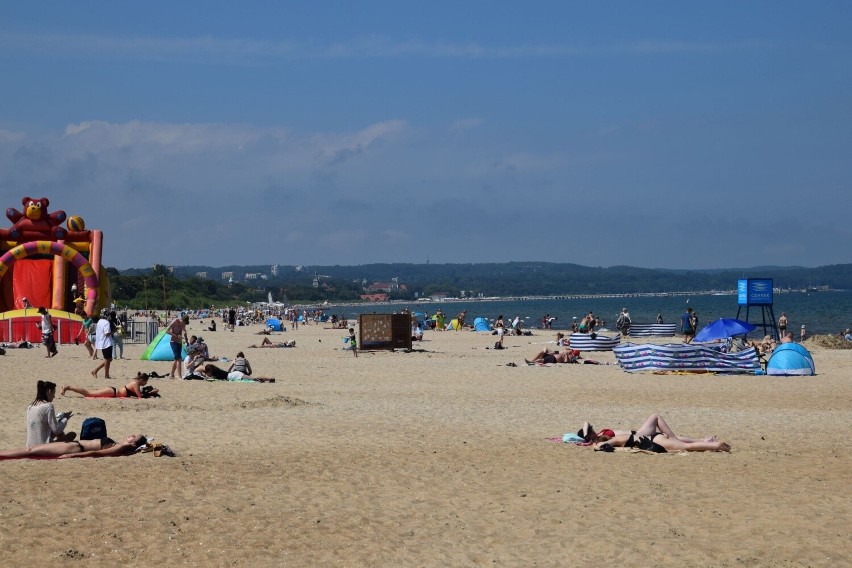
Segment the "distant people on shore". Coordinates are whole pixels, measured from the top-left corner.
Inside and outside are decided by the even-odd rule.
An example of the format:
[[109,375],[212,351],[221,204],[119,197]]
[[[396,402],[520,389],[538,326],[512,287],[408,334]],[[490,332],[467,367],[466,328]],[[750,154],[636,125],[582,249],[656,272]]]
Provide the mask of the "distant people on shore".
[[630,315],[626,307],[624,307],[618,317],[616,323],[616,327],[621,333],[625,338],[628,334],[631,324],[631,320]]
[[786,334],[788,325],[788,319],[785,312],[782,312],[778,320],[778,324],[779,336],[783,337]]
[[656,323],[659,324],[663,324],[664,322],[663,316],[662,313],[658,313],[656,320]]
[[513,320],[511,327],[512,327],[512,334],[518,336],[523,335],[523,331],[522,327],[523,327],[520,316],[516,316]]
[[467,314],[467,310],[464,310],[458,314],[456,318],[457,319],[457,323],[458,325],[457,330],[459,330],[463,329],[465,323],[465,319]]
[[847,341],[852,341],[852,329],[848,328],[842,334]]
[[692,342],[696,332],[697,320],[697,316],[692,307],[688,307],[685,313],[681,317],[681,331],[684,337],[684,343],[688,344]]

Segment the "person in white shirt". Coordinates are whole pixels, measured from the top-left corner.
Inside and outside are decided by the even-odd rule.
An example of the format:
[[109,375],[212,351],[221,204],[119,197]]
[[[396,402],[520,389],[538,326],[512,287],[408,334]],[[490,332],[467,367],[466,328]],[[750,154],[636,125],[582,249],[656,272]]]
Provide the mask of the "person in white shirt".
[[105,378],[111,379],[109,372],[112,359],[113,343],[113,331],[111,321],[107,318],[96,318],[95,341],[95,349],[101,350],[104,361],[90,373],[96,378],[99,370],[104,369]]
[[35,399],[27,409],[27,448],[56,441],[68,442],[74,439],[76,435],[73,431],[66,434],[64,431],[69,419],[73,414],[72,412],[55,413],[53,402],[55,396],[56,384],[48,381],[38,380],[37,385],[37,394]]
[[39,307],[38,312],[41,316],[40,328],[42,335],[42,343],[45,345],[47,353],[46,357],[50,358],[58,354],[55,341],[53,335],[54,331],[54,327],[50,313],[43,307]]

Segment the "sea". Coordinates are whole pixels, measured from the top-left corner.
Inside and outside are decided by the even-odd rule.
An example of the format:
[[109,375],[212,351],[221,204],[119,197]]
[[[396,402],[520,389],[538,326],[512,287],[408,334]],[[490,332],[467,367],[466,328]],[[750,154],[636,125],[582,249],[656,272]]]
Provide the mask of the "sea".
[[[655,323],[660,313],[665,323],[679,323],[681,315],[691,306],[699,316],[699,328],[716,319],[735,317],[759,326],[754,335],[763,334],[763,324],[771,322],[767,308],[738,306],[736,293],[723,293],[692,294],[679,293],[651,296],[637,296],[564,298],[460,299],[433,301],[394,302],[386,304],[332,306],[326,307],[326,313],[344,315],[351,319],[363,313],[395,313],[404,309],[432,316],[440,307],[449,321],[463,310],[467,310],[466,322],[471,323],[479,316],[493,322],[501,314],[508,323],[518,315],[526,328],[541,328],[544,315],[558,318],[553,323],[553,330],[571,329],[571,324],[590,312],[605,322],[604,327],[613,330],[619,313],[626,307],[633,323]],[[793,331],[798,339],[801,326],[806,326],[807,334],[837,334],[852,326],[852,291],[838,290],[775,292],[772,309],[776,322],[783,312],[788,316],[788,331]]]

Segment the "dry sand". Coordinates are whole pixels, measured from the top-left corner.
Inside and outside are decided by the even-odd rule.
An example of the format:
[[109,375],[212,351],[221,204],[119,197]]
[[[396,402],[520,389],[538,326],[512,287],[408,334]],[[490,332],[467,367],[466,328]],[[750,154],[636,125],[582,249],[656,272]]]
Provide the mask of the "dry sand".
[[[155,380],[164,397],[158,400],[90,400],[58,396],[55,408],[76,412],[69,428],[78,431],[84,416],[104,417],[113,438],[140,431],[172,446],[179,456],[155,458],[150,454],[122,458],[0,462],[0,546],[4,566],[228,565],[295,566],[849,566],[851,377],[852,352],[812,347],[819,376],[797,378],[628,375],[615,366],[568,365],[526,368],[523,364],[552,334],[506,339],[507,351],[492,351],[494,336],[464,332],[429,333],[413,353],[364,352],[357,358],[342,350],[344,331],[308,326],[276,337],[297,340],[296,349],[245,349],[256,374],[276,376],[275,385]],[[44,359],[44,349],[10,350],[0,361],[0,448],[21,447],[25,441],[25,409],[34,397],[37,378],[87,387],[118,386],[138,371],[168,372],[169,363],[139,361],[144,345],[125,346],[128,359],[113,362],[114,381],[92,378],[83,346],[61,346],[58,358]],[[733,452],[683,455],[607,454],[545,440],[577,429],[585,418],[599,426],[636,427],[653,411],[663,414],[678,433],[717,436],[733,445]],[[254,328],[204,334],[214,355],[230,356],[261,339]],[[609,353],[591,356],[605,362],[615,360]],[[194,321],[190,333],[203,328]]]

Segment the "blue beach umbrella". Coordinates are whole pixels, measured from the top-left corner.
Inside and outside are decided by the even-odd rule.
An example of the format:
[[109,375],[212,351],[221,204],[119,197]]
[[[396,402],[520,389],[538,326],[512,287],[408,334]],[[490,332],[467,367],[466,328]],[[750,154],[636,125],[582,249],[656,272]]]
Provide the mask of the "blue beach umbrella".
[[738,335],[744,335],[756,329],[756,326],[747,322],[733,318],[721,318],[704,327],[693,339],[697,342],[703,342],[721,339],[726,339]]

